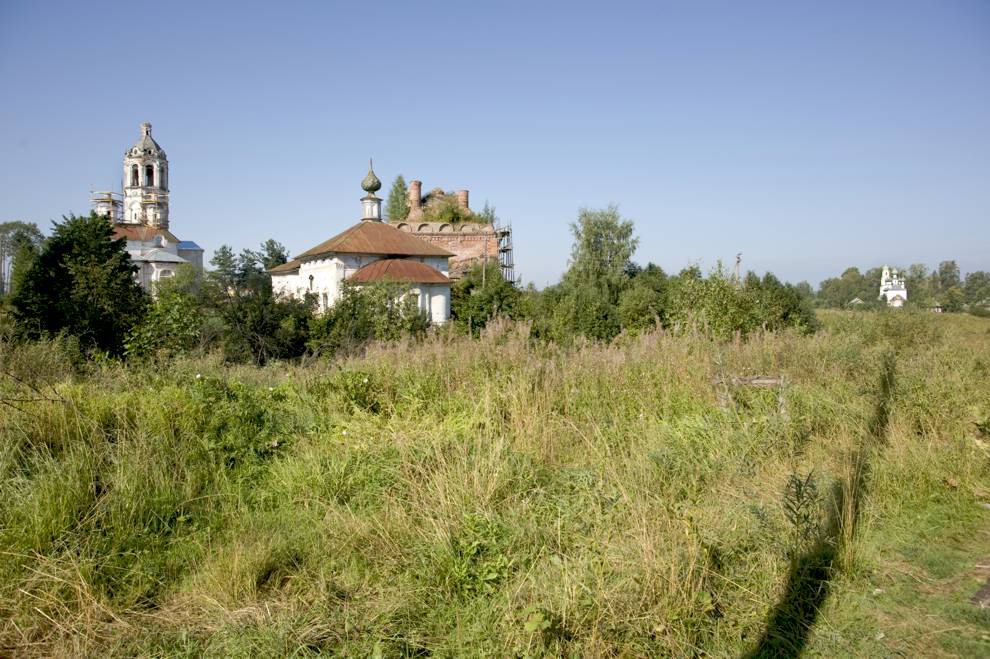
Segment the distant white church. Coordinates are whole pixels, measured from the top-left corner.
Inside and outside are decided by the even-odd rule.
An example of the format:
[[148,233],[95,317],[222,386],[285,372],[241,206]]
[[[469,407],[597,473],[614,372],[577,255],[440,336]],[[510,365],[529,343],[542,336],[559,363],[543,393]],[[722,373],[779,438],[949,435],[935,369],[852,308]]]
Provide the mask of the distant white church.
[[132,260],[139,268],[136,279],[147,290],[152,290],[156,282],[174,276],[179,265],[188,264],[199,270],[203,269],[203,249],[194,242],[179,240],[169,229],[169,196],[168,161],[165,152],[151,136],[151,123],[141,123],[141,139],[124,153],[123,194],[114,192],[93,192],[91,199],[92,209],[98,214],[105,216],[113,223],[113,237],[127,240],[126,248]]
[[455,254],[382,221],[381,199],[373,194],[381,188],[381,182],[370,169],[361,186],[367,194],[362,199],[363,217],[357,224],[302,253],[289,262],[271,269],[272,285],[276,294],[302,299],[308,294],[315,295],[321,311],[328,309],[341,296],[344,281],[359,286],[376,282],[389,282],[403,285],[403,296],[414,295],[420,310],[427,314],[433,324],[443,324],[449,320],[451,287],[449,260]]
[[885,301],[889,307],[903,307],[907,300],[907,292],[905,282],[896,269],[891,269],[884,265],[881,278],[880,291],[878,298]]

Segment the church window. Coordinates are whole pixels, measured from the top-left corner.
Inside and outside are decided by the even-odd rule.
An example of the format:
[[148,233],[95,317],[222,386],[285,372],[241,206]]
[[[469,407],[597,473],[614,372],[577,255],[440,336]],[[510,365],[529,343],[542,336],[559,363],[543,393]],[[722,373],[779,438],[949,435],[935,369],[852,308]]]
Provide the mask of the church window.
[[328,295],[325,291],[322,295],[323,308],[325,311],[328,307]]
[[137,165],[133,165],[131,169],[131,179],[130,186],[139,186],[139,170]]
[[152,165],[147,165],[145,168],[145,185],[149,187],[154,187],[154,169]]
[[314,276],[313,274],[309,275],[309,290],[311,291],[313,290]]

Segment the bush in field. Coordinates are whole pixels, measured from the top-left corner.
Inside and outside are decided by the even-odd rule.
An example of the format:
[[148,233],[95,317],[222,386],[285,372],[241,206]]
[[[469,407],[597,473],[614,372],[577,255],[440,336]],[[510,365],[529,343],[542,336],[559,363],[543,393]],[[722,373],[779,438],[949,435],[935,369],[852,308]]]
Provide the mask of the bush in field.
[[419,309],[417,296],[405,294],[403,285],[384,283],[360,286],[344,283],[340,296],[334,304],[320,315],[312,319],[309,325],[309,348],[315,353],[333,356],[339,353],[347,354],[374,340],[392,341],[406,335],[423,336],[429,324],[428,314]]
[[690,268],[667,282],[665,316],[668,326],[684,325],[692,320],[697,320],[715,337],[728,338],[737,333],[744,336],[757,329],[774,331],[790,328],[809,331],[817,330],[818,324],[809,300],[790,284],[783,284],[768,272],[762,279],[750,272],[741,286],[730,278],[719,267],[705,279],[697,268]]
[[283,247],[272,239],[263,244],[260,252],[245,250],[237,257],[228,246],[221,246],[211,262],[215,268],[207,277],[203,303],[207,310],[221,321],[218,338],[227,359],[233,361],[252,361],[261,365],[272,359],[287,359],[299,357],[305,352],[314,299],[302,300],[276,297],[272,291],[271,277],[266,270],[285,261],[287,252]]
[[694,267],[686,270],[676,277],[671,279],[668,286],[666,316],[670,327],[683,327],[693,321],[699,322],[704,329],[716,337],[726,339],[737,333],[745,335],[759,326],[751,299],[743,295],[737,286],[719,269],[704,278],[698,268]]
[[198,375],[191,393],[191,400],[200,426],[196,431],[205,449],[228,469],[252,468],[286,448],[287,444],[285,416],[281,413],[285,397],[284,391],[272,388],[268,392],[233,381]]
[[623,329],[635,331],[652,328],[661,317],[665,300],[661,294],[647,286],[632,283],[620,296],[618,307],[618,319]]
[[759,326],[767,330],[772,331],[788,328],[794,328],[805,331],[815,331],[819,326],[810,298],[793,285],[780,282],[772,273],[766,273],[762,279],[752,272],[746,276],[742,292],[744,296],[748,296],[755,307],[754,316]]
[[112,227],[106,218],[91,213],[88,217],[71,216],[56,224],[52,234],[30,266],[12,299],[15,320],[22,335],[30,338],[65,333],[77,336],[84,346],[91,347],[117,355],[123,351],[123,338],[140,321],[148,298],[134,279],[137,269],[132,263],[122,240],[112,240]]
[[492,319],[498,316],[517,318],[520,314],[519,303],[520,293],[513,283],[504,280],[498,263],[490,261],[483,265],[476,265],[453,285],[451,304],[452,318],[458,327],[476,334]]
[[193,272],[191,266],[184,265],[179,268],[175,279],[159,281],[156,298],[149,306],[142,320],[127,336],[125,342],[125,352],[128,357],[142,357],[156,354],[167,358],[186,353],[199,345],[203,320],[197,300],[191,291],[197,284],[198,273]]
[[664,320],[665,295],[667,288],[667,276],[660,267],[651,263],[644,269],[631,262],[625,269],[631,278],[628,285],[619,296],[618,309],[618,318],[624,330],[637,331],[655,326],[656,322]]

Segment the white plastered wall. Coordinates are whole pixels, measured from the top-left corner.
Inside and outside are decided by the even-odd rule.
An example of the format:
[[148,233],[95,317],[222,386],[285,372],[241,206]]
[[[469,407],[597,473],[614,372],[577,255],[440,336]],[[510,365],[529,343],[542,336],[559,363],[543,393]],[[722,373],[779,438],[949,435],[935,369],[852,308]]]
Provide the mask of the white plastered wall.
[[[324,295],[328,306],[334,304],[341,294],[342,282],[351,276],[361,268],[384,257],[378,255],[342,254],[329,254],[322,257],[301,263],[298,273],[273,274],[272,279],[273,290],[276,294],[295,297],[300,299],[310,292],[316,295],[319,310],[325,310]],[[422,284],[411,287],[410,293],[418,296],[420,309],[429,314],[432,323],[441,324],[448,322],[450,317],[450,284]],[[444,257],[420,257],[415,259],[436,269],[445,275],[449,275],[448,259]]]

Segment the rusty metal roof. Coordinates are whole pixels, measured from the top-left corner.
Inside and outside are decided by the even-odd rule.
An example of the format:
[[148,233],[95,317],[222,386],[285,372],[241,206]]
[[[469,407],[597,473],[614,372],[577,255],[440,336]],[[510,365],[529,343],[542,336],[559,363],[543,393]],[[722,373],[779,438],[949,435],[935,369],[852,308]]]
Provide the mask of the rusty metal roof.
[[179,239],[166,229],[158,228],[145,225],[135,225],[113,224],[113,239],[125,239],[133,241],[152,241],[156,236],[160,235],[170,242],[178,243]]
[[301,263],[299,260],[295,259],[289,261],[286,263],[268,269],[268,272],[274,274],[285,274],[298,271]]
[[450,279],[434,268],[421,262],[405,259],[382,259],[373,262],[361,268],[347,280],[354,283],[367,283],[384,281],[408,283],[449,284]]
[[328,253],[352,253],[400,256],[427,256],[450,257],[454,254],[428,242],[415,237],[392,226],[378,221],[362,221],[343,232],[295,257],[299,260]]

